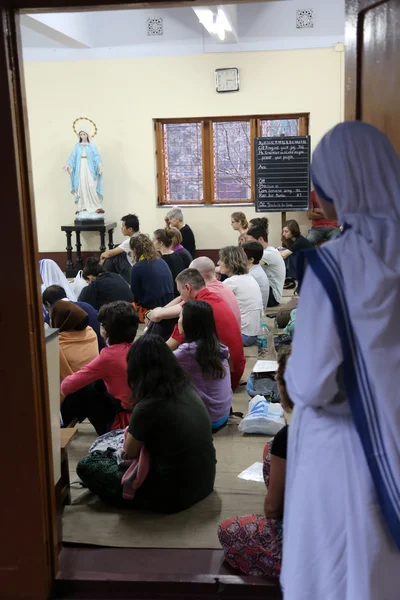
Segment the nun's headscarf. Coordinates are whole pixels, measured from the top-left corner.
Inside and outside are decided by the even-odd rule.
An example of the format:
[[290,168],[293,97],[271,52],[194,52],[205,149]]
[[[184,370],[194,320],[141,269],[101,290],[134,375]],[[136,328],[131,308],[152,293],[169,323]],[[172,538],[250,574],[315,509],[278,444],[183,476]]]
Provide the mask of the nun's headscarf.
[[51,326],[57,328],[60,332],[71,331],[83,331],[88,325],[89,318],[87,313],[80,307],[72,302],[60,300],[53,307],[51,311]]
[[[325,333],[311,339],[309,352],[318,356],[320,344],[327,345],[332,327],[336,329],[341,344],[343,377],[346,394],[369,467],[383,516],[390,532],[400,550],[400,322],[397,315],[400,302],[400,160],[385,134],[362,122],[346,122],[335,127],[324,137],[314,152],[312,168],[312,176],[317,193],[323,198],[334,203],[340,223],[347,225],[343,236],[326,244],[308,257],[308,264],[325,289],[326,295],[320,302],[330,302],[332,307],[332,322],[325,322]],[[308,315],[311,329],[313,315]],[[305,339],[302,351],[307,352]]]
[[362,237],[389,268],[400,271],[399,235],[400,223],[400,160],[386,135],[371,125],[359,121],[340,123],[327,133],[314,151],[312,165],[312,178],[317,194],[324,199],[334,203],[340,224],[350,225],[355,233]]

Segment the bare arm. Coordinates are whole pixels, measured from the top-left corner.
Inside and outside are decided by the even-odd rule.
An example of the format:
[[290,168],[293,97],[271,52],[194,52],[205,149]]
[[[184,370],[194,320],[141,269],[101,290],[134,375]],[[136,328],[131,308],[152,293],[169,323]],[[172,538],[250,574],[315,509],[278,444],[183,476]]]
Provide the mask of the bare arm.
[[283,259],[285,259],[289,257],[289,256],[293,254],[290,250],[286,249],[282,251],[280,251],[280,253]]
[[174,306],[181,303],[182,301],[182,300],[181,296],[177,296],[179,297],[175,298],[169,303],[163,308],[165,308],[169,307]]
[[124,446],[124,450],[125,458],[133,459],[138,457],[140,453],[140,450],[143,444],[135,439],[128,431],[125,441]]
[[179,304],[172,306],[160,307],[153,309],[148,313],[147,318],[152,322],[156,323],[166,319],[172,319],[179,318],[181,311],[181,306]]
[[101,264],[107,259],[116,256],[121,253],[125,251],[119,247],[114,248],[114,249],[106,251],[101,254],[100,259]]
[[176,350],[179,346],[180,345],[179,341],[175,340],[174,338],[170,337],[167,342],[166,342],[169,347],[172,351]]
[[309,219],[310,220],[319,220],[324,218],[324,215],[321,209],[317,208],[315,208],[306,212]]
[[283,514],[286,471],[286,459],[281,458],[271,454],[270,465],[270,478],[267,496],[265,497],[264,508],[265,516],[271,518],[281,518]]

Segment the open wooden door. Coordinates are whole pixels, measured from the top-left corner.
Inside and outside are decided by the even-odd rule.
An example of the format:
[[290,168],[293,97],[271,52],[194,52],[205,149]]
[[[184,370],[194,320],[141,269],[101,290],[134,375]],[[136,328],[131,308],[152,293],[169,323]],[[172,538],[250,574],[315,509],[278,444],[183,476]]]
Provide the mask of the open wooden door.
[[38,258],[33,196],[29,179],[29,154],[26,135],[28,131],[23,112],[23,98],[22,61],[18,62],[18,38],[14,11],[0,6],[0,101],[2,152],[0,163],[2,231],[2,265],[0,302],[1,348],[0,379],[1,419],[0,431],[1,479],[1,497],[0,526],[2,542],[0,552],[0,597],[10,600],[14,598],[41,600],[48,599],[55,575],[57,558],[56,545],[57,540],[49,410],[38,264]]
[[400,0],[346,0],[346,81],[345,116],[347,120],[363,120],[379,128],[389,136],[397,151],[400,155]]

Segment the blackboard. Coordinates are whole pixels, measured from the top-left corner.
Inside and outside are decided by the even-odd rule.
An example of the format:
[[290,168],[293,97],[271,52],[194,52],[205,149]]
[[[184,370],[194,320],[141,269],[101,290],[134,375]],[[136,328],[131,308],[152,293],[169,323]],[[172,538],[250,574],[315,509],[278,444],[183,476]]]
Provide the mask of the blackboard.
[[310,185],[310,175],[309,171],[310,159],[310,136],[289,136],[285,137],[264,137],[255,139],[255,172],[256,194],[256,212],[271,212],[304,211],[309,209]]

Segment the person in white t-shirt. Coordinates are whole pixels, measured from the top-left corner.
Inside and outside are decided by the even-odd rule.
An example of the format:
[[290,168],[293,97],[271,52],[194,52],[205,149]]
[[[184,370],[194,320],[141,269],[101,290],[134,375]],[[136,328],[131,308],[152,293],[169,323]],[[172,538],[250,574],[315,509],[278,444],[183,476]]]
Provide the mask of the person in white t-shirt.
[[283,259],[277,249],[269,245],[268,240],[268,219],[264,218],[254,219],[250,222],[250,227],[247,232],[246,237],[246,241],[257,241],[263,246],[263,257],[260,263],[268,277],[270,287],[268,307],[278,306],[282,301],[283,288],[286,276],[286,267]]
[[243,346],[250,346],[256,344],[262,318],[263,314],[263,303],[260,287],[256,280],[248,273],[249,269],[247,257],[243,249],[236,246],[228,246],[220,250],[220,255],[218,264],[220,268],[220,273],[229,276],[223,283],[232,291],[238,300],[241,316],[241,327]]
[[268,278],[265,271],[260,264],[260,262],[263,256],[263,246],[258,242],[253,241],[249,242],[245,242],[242,247],[247,257],[249,266],[249,273],[257,282],[261,290],[264,312],[268,305],[270,290],[270,286]]
[[129,214],[121,218],[121,232],[127,239],[125,240],[118,246],[101,254],[100,260],[100,264],[104,264],[105,271],[116,273],[120,275],[130,284],[130,273],[133,263],[130,246],[130,239],[133,235],[138,234],[140,230],[138,217],[134,214]]

